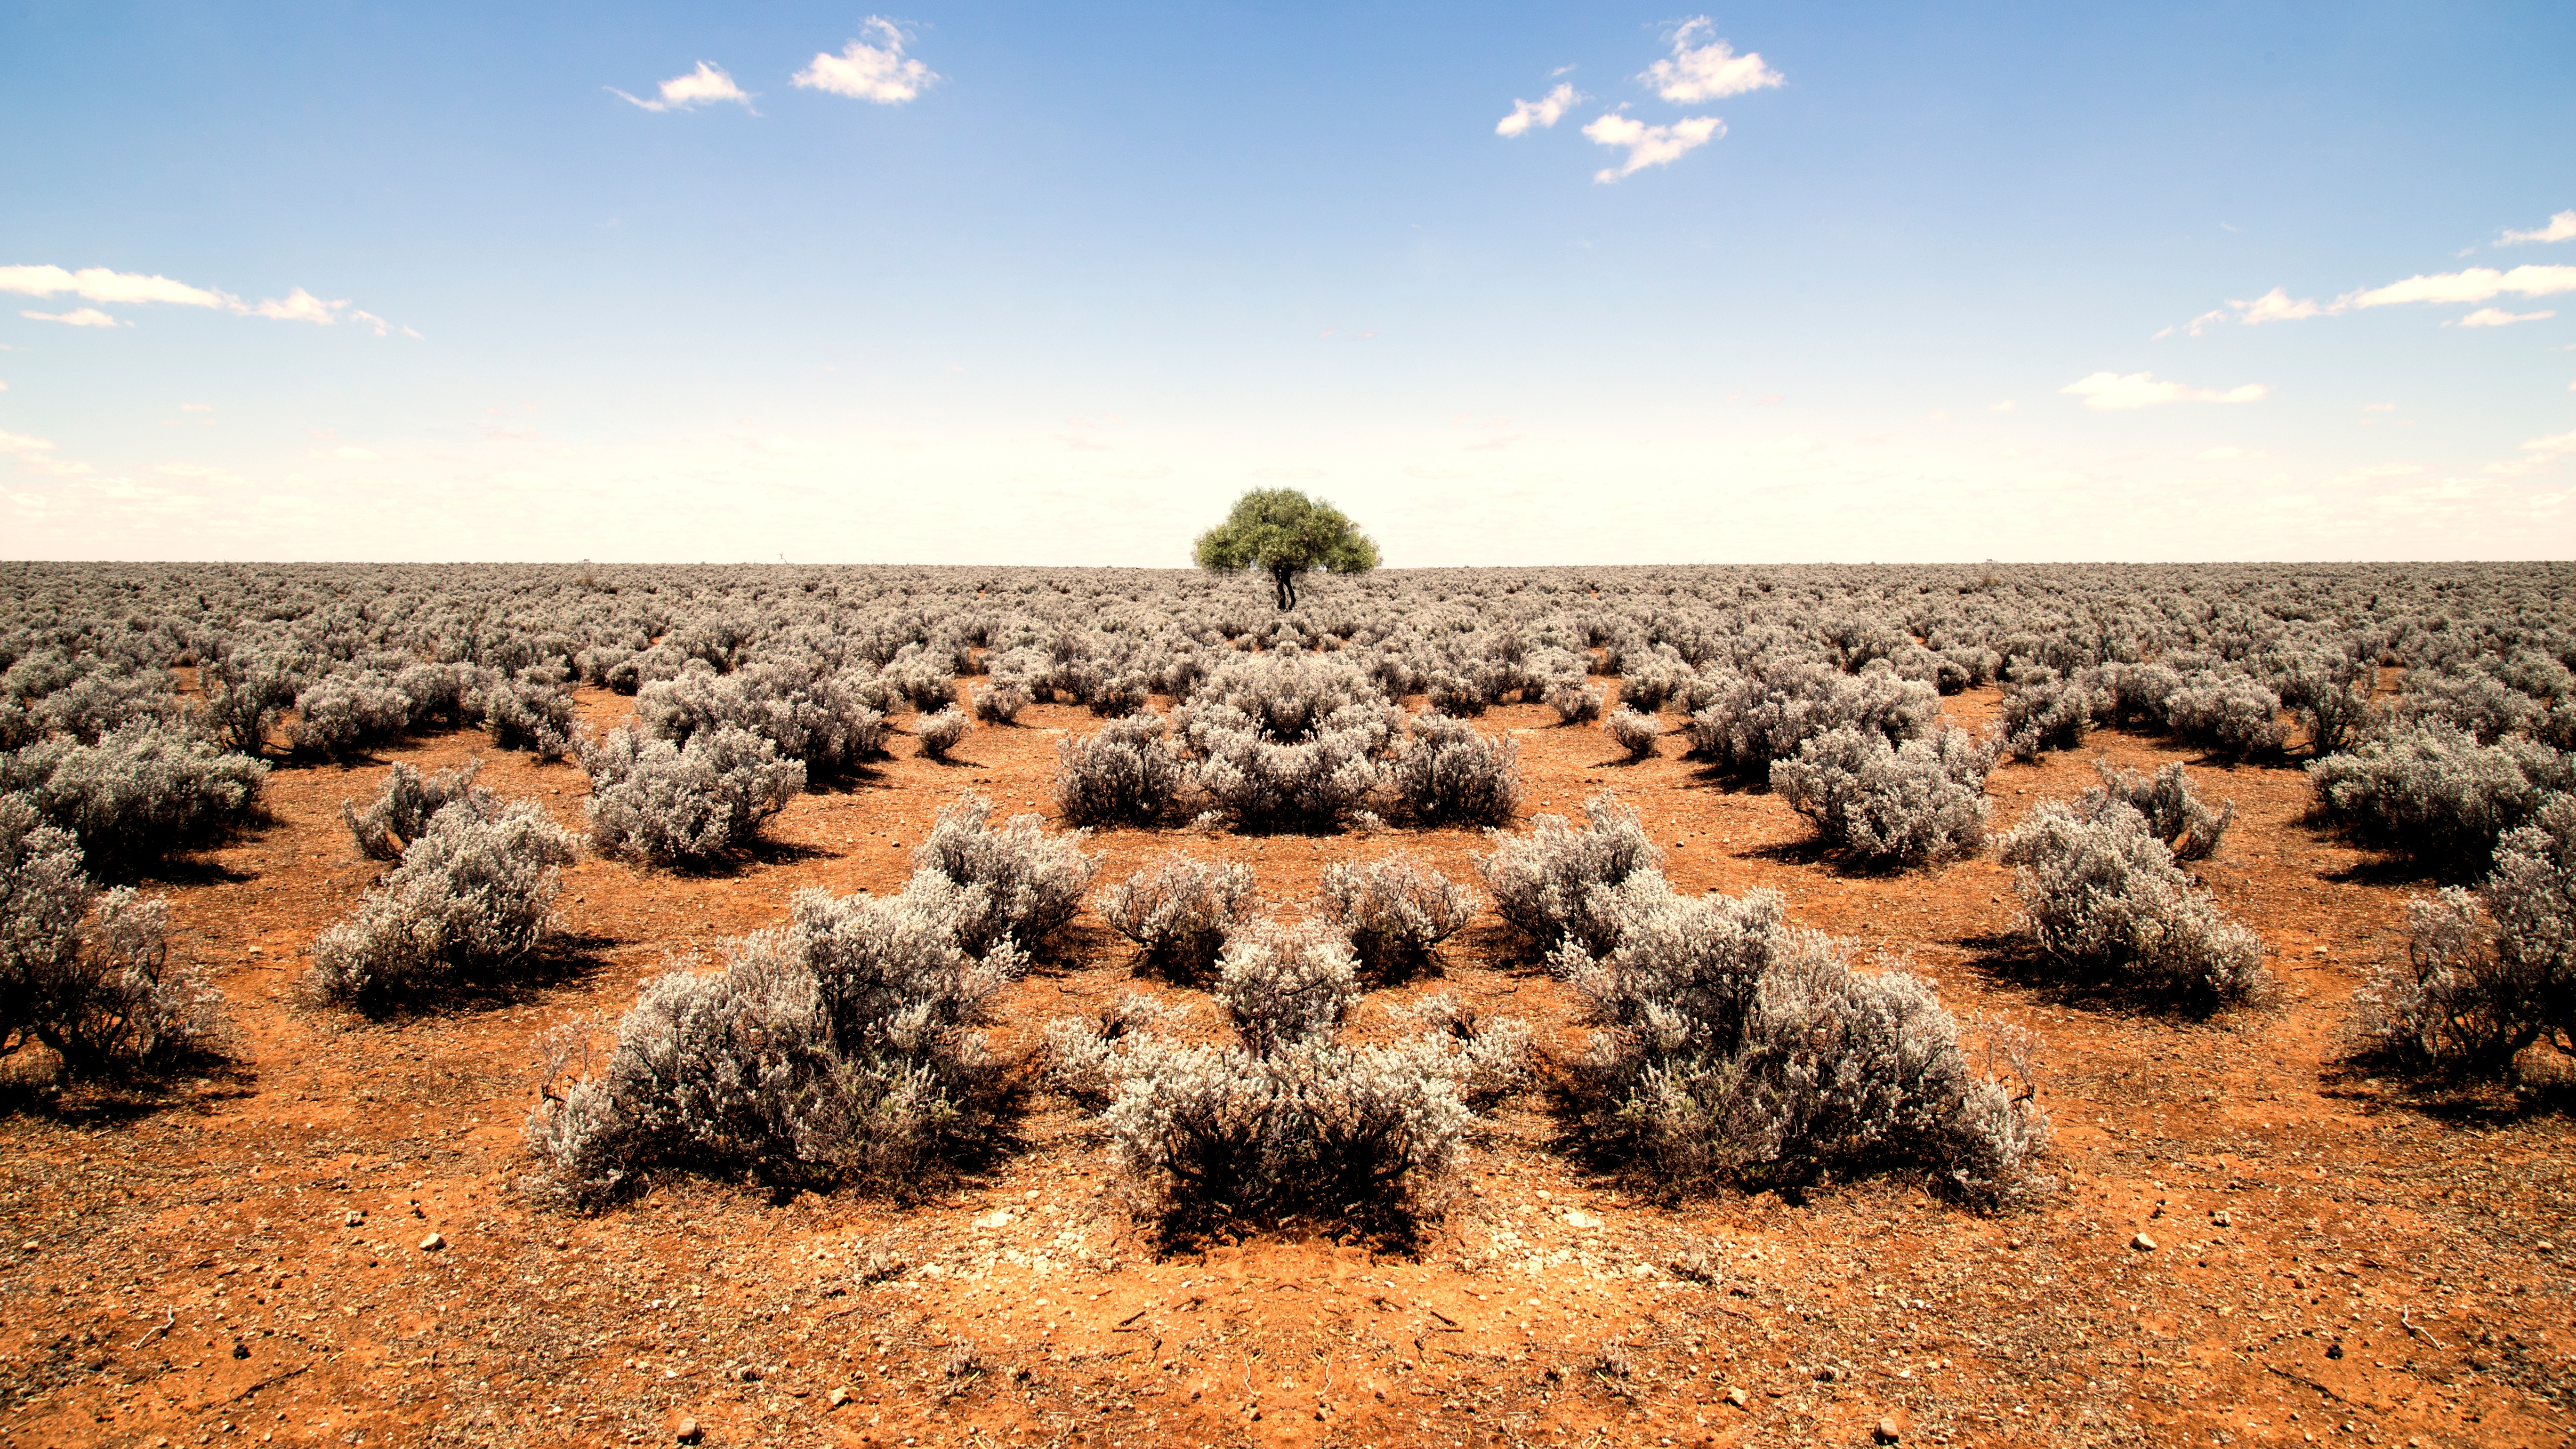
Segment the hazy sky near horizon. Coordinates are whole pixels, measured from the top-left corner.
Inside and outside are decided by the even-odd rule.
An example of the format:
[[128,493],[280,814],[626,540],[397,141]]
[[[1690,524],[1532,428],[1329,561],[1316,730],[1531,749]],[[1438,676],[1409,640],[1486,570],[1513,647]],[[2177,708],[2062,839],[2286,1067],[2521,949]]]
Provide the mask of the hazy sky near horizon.
[[1393,565],[1979,559],[2536,558],[2576,555],[2576,6],[2553,4],[1751,5],[1706,12],[1563,5],[985,6],[128,4],[18,0],[0,16],[0,556],[45,558],[552,559],[1172,565],[1246,487],[1300,486],[1358,517]]

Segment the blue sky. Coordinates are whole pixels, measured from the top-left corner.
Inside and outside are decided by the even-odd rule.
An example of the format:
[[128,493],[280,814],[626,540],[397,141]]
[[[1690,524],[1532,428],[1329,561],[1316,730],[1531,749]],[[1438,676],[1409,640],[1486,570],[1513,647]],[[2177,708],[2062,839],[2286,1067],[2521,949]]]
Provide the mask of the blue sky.
[[20,2],[0,9],[0,554],[20,557],[769,560],[1171,565],[1245,487],[1302,486],[1360,518],[1396,565],[1840,560],[2563,557],[2576,552],[2576,10],[2565,5],[1753,6],[1714,11],[1522,6],[1035,7],[143,5]]

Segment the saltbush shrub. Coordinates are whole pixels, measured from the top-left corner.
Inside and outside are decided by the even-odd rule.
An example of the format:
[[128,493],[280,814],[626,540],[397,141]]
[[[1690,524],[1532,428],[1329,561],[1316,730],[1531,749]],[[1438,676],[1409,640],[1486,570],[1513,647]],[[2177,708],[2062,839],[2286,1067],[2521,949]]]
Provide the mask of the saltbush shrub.
[[577,1202],[596,1206],[664,1171],[746,1175],[781,1188],[878,1187],[903,1197],[921,1192],[1000,1142],[1013,1089],[1011,1074],[970,1027],[986,1019],[995,993],[1024,967],[1024,958],[1005,948],[980,960],[957,946],[953,887],[935,886],[886,900],[800,892],[789,923],[736,942],[717,973],[675,971],[655,980],[620,1022],[604,1069],[556,1090],[580,1049],[562,1051],[550,1063],[544,1100],[528,1125],[531,1142],[553,1165],[553,1186]]
[[1644,760],[1654,753],[1656,742],[1662,731],[1661,722],[1654,716],[1623,705],[1607,717],[1603,725],[1604,731],[1630,761]]
[[2041,958],[2061,973],[2203,1008],[2262,1000],[2274,987],[2258,937],[2223,914],[2209,893],[2186,877],[2142,814],[2119,800],[2103,799],[2088,808],[2044,801],[2002,842],[2001,859],[2013,866],[2027,915],[2027,928]]
[[2180,738],[2227,760],[2278,753],[2286,743],[2289,728],[2278,719],[2282,703],[2276,694],[2242,674],[2205,671],[2190,678],[2166,700],[2166,726]]
[[217,738],[243,754],[256,758],[264,753],[268,733],[281,712],[293,703],[302,685],[297,672],[285,662],[259,653],[237,653],[205,660],[199,667],[199,682],[206,701],[206,718]]
[[487,819],[500,813],[500,804],[490,791],[473,784],[481,761],[469,760],[465,765],[424,776],[408,764],[393,764],[380,790],[362,813],[348,800],[341,802],[342,817],[359,851],[373,859],[398,860],[408,844],[423,833],[431,819],[452,804],[463,807],[472,818]]
[[413,702],[385,676],[371,670],[352,674],[334,674],[303,690],[295,699],[296,718],[288,727],[289,740],[297,752],[342,760],[400,736],[410,728]]
[[1356,960],[1348,940],[1310,920],[1291,924],[1260,922],[1249,924],[1229,939],[1220,958],[1212,997],[1247,1049],[1259,1055],[1271,1055],[1292,1044],[1330,1037],[1361,999]]
[[971,692],[976,717],[989,722],[1006,724],[1014,722],[1018,713],[1033,701],[1028,685],[1020,681],[997,678],[992,682],[974,687]]
[[1615,946],[1622,926],[1615,891],[1636,874],[1659,873],[1661,857],[1644,830],[1635,811],[1605,792],[1584,802],[1586,825],[1577,829],[1555,813],[1536,816],[1528,832],[1514,837],[1488,831],[1492,852],[1477,859],[1477,866],[1503,919],[1543,952],[1569,941],[1596,955]]
[[1852,970],[1844,944],[1788,926],[1777,894],[1687,900],[1665,893],[1657,907],[1636,913],[1617,948],[1603,957],[1567,952],[1560,959],[1600,1030],[1559,1078],[1560,1106],[1581,1149],[1663,1194],[1676,1195],[1727,1184],[1756,1189],[1807,1184],[1823,1176],[1894,1168],[1920,1170],[1960,1195],[1985,1201],[2007,1191],[2048,1137],[2048,1121],[2028,1096],[1971,1070],[1957,1021],[1940,1006],[1930,983],[1902,969],[1870,974]]
[[139,719],[87,745],[65,736],[43,740],[0,758],[0,790],[27,792],[44,818],[78,837],[90,869],[131,868],[216,841],[251,819],[269,770],[265,763],[226,749],[183,728]]
[[1769,775],[1773,791],[1814,824],[1820,835],[1865,867],[1902,867],[1974,852],[1983,845],[1990,808],[1983,791],[1994,753],[1956,728],[1892,747],[1882,734],[1842,727],[1804,743],[1797,758],[1774,761]]
[[971,722],[964,712],[951,705],[935,712],[921,715],[915,722],[914,731],[921,753],[930,759],[945,760],[971,727]]
[[560,867],[574,859],[573,839],[532,802],[521,802],[488,817],[462,801],[441,810],[403,851],[400,862],[364,899],[356,914],[317,937],[305,986],[320,1000],[369,1008],[395,1000],[431,998],[469,978],[499,979],[525,964],[542,947],[552,903],[560,889]]
[[1411,741],[1393,759],[1386,775],[1395,798],[1415,822],[1425,825],[1468,824],[1499,826],[1509,822],[1518,809],[1522,795],[1516,741],[1481,734],[1463,720],[1428,713],[1411,721]]
[[1894,742],[1915,738],[1929,731],[1940,715],[1939,695],[1932,685],[1900,677],[1885,660],[1875,660],[1852,676],[1824,663],[1804,662],[1782,666],[1761,677],[1713,669],[1698,688],[1708,697],[1693,712],[1691,731],[1694,752],[1736,777],[1751,779],[1766,777],[1771,760],[1793,756],[1806,740],[1844,726],[1878,732]]
[[1197,762],[1192,781],[1200,797],[1243,830],[1328,828],[1366,805],[1384,782],[1387,767],[1378,758],[1390,742],[1391,730],[1382,706],[1344,705],[1290,743],[1255,728],[1255,720],[1230,704],[1191,705],[1183,714],[1182,735]]
[[2537,742],[2512,737],[2487,746],[2447,723],[2400,724],[2307,766],[2317,818],[2343,829],[2360,843],[2409,857],[2425,867],[2473,875],[2489,867],[2496,840],[2531,817],[2545,793],[2576,788],[2576,769],[2565,754]]
[[848,774],[882,749],[885,732],[882,712],[869,704],[862,684],[849,678],[816,673],[792,661],[767,661],[748,665],[733,674],[720,675],[702,661],[692,660],[672,679],[644,684],[637,693],[635,717],[643,732],[682,747],[700,731],[733,726],[769,740],[781,756],[804,762],[809,781],[832,779]]
[[207,984],[201,969],[169,960],[165,903],[124,888],[101,891],[82,870],[80,845],[70,833],[45,823],[34,801],[23,793],[0,794],[0,1058],[34,1040],[52,1049],[66,1074],[165,1068],[205,1049],[216,1028],[220,995]]
[[1229,935],[1248,918],[1255,888],[1254,872],[1240,863],[1210,865],[1174,850],[1102,893],[1096,907],[1101,918],[1140,949],[1144,964],[1188,980],[1209,972]]
[[998,827],[991,823],[992,803],[971,791],[940,810],[931,830],[913,855],[915,889],[927,873],[949,881],[960,893],[951,932],[960,948],[980,959],[1008,940],[1025,952],[1050,946],[1079,909],[1082,896],[1099,870],[1100,857],[1080,850],[1088,835],[1082,829],[1049,835],[1037,814],[1020,814]]
[[1176,807],[1189,774],[1188,765],[1165,740],[1167,720],[1148,714],[1110,721],[1089,737],[1069,737],[1059,742],[1053,798],[1062,817],[1075,825],[1153,824],[1169,816]]
[[2125,804],[2147,818],[2152,833],[2165,842],[2178,860],[2199,860],[2214,854],[2236,813],[2232,799],[2214,812],[2202,801],[2183,767],[2177,763],[2161,767],[2153,776],[2117,768],[2102,758],[2094,761],[2102,786],[2087,792],[2083,813],[2099,812],[2098,796]]
[[560,665],[532,665],[513,675],[488,674],[471,703],[499,748],[527,750],[541,760],[556,760],[575,751],[575,708]]
[[2064,678],[2055,669],[2042,665],[2016,665],[2009,671],[2010,686],[2002,701],[2000,724],[2005,749],[2019,759],[2033,759],[2045,751],[2074,749],[2090,724],[2096,700],[2080,681]]
[[602,853],[660,865],[712,866],[752,840],[762,823],[785,808],[806,786],[805,766],[799,761],[779,758],[773,744],[740,728],[726,726],[693,734],[684,748],[621,727],[584,749],[582,761],[593,782],[587,804],[593,846]]
[[2564,1061],[2576,1052],[2576,797],[2552,793],[2529,823],[2504,834],[2494,851],[2494,869],[2475,891],[2455,887],[2409,902],[2410,952],[2406,966],[2382,971],[2359,995],[2361,1033],[2370,1045],[2406,1066],[2474,1077],[2513,1074],[2525,1051],[2546,1043]]
[[1319,884],[1322,915],[1350,941],[1362,966],[1377,981],[1395,981],[1407,978],[1424,966],[1439,945],[1470,923],[1482,903],[1475,893],[1400,849],[1371,863],[1357,864],[1338,862],[1325,866]]

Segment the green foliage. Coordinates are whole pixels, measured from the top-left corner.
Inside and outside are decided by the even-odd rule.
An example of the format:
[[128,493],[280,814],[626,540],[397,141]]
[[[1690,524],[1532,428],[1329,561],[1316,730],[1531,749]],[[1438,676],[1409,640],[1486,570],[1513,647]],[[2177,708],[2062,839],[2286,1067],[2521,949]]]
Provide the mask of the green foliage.
[[1375,568],[1380,558],[1375,545],[1340,511],[1295,489],[1259,489],[1245,493],[1223,523],[1198,537],[1193,556],[1199,567],[1224,573],[1256,567],[1272,575],[1281,609],[1294,607],[1296,574],[1317,569],[1340,573],[1360,573]]

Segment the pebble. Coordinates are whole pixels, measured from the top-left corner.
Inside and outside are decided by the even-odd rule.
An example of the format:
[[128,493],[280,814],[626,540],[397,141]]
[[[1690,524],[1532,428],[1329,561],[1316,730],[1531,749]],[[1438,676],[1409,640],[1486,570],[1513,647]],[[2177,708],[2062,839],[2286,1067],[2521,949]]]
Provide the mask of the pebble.
[[1900,1438],[1899,1426],[1893,1417],[1883,1417],[1878,1420],[1873,1432],[1874,1439],[1880,1444],[1892,1444],[1898,1442]]
[[703,1429],[693,1417],[682,1417],[675,1427],[675,1437],[678,1442],[686,1444],[696,1444],[703,1438]]
[[363,1211],[351,1210],[344,1216],[344,1225],[351,1228],[363,1226],[366,1220]]
[[2151,1252],[2156,1250],[2158,1246],[2156,1240],[2146,1233],[2140,1231],[2131,1239],[2130,1246],[2133,1250],[2144,1252]]
[[1740,1409],[1745,1408],[1750,1398],[1742,1387],[1730,1387],[1725,1394],[1725,1401],[1729,1404]]
[[421,1240],[419,1247],[421,1251],[437,1251],[443,1249],[447,1243],[441,1234],[433,1232]]
[[2212,1215],[2211,1221],[2213,1226],[2223,1228],[2232,1226],[2232,1218],[2226,1210],[2219,1210]]
[[845,1387],[835,1387],[828,1396],[828,1402],[832,1408],[836,1408],[846,1405],[854,1397],[849,1389]]

